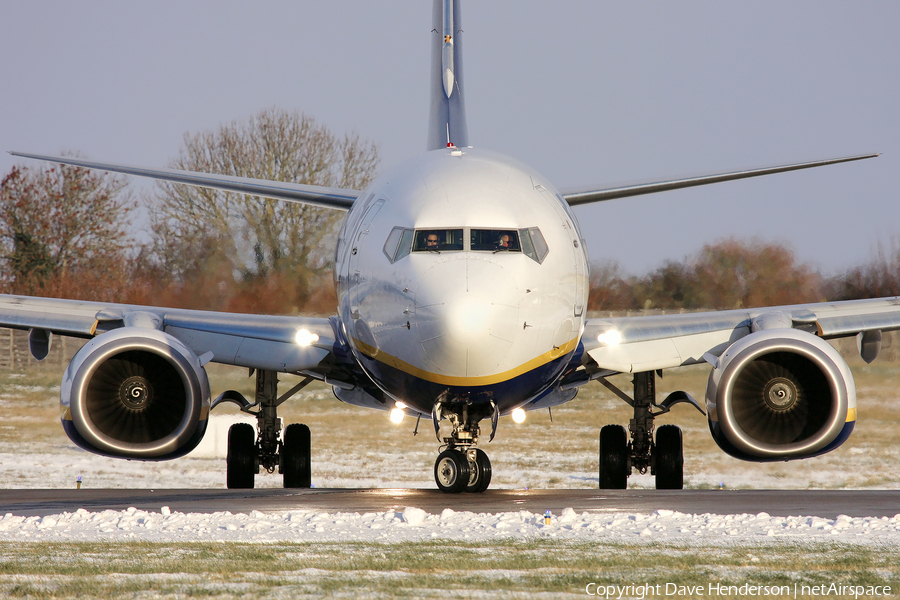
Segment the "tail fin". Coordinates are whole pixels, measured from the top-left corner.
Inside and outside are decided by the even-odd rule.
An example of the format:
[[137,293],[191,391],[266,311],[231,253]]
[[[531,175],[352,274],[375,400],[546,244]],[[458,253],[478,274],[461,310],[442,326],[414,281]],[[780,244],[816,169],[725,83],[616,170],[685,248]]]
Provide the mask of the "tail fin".
[[427,146],[427,150],[433,150],[453,145],[459,147],[469,146],[463,93],[462,36],[459,0],[433,0],[432,56],[431,79],[431,100]]

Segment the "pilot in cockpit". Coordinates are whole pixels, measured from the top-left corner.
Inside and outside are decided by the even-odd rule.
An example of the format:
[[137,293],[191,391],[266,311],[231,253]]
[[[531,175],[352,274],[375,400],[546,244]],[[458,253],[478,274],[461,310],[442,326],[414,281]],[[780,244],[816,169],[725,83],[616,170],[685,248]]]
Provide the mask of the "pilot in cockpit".
[[433,250],[438,250],[438,236],[435,234],[429,234],[426,239],[426,249]]

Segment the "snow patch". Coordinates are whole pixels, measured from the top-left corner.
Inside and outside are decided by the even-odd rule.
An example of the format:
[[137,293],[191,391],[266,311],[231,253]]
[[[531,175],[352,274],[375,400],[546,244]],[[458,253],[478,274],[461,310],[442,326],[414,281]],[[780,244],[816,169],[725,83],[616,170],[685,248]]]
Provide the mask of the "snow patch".
[[689,514],[660,510],[649,515],[622,513],[577,513],[569,507],[546,523],[545,516],[526,511],[485,514],[446,509],[439,515],[432,515],[417,507],[406,507],[402,512],[356,513],[297,511],[237,513],[184,514],[162,506],[158,512],[140,510],[132,507],[127,510],[92,512],[83,509],[59,514],[27,518],[9,513],[0,518],[0,541],[87,541],[139,539],[149,541],[245,541],[263,543],[274,541],[344,541],[397,542],[433,539],[472,540],[553,538],[579,541],[692,542],[733,544],[746,542],[787,541],[836,541],[867,545],[900,544],[900,515],[890,518],[854,518],[842,515],[833,520],[804,516],[772,517],[764,513],[732,515]]

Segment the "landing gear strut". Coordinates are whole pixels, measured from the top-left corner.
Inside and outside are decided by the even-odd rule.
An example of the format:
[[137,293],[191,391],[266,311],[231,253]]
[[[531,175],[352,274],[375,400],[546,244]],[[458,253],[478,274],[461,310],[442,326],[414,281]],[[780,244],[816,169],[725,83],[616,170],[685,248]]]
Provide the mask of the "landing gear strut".
[[277,415],[277,407],[313,380],[309,376],[282,396],[277,395],[278,376],[276,371],[257,370],[255,402],[251,403],[240,394],[232,391],[224,393],[213,403],[213,407],[222,402],[229,401],[238,404],[243,412],[256,416],[258,434],[254,436],[253,426],[246,423],[235,424],[229,429],[227,464],[227,487],[231,489],[253,489],[255,476],[261,467],[273,474],[277,468],[283,476],[284,488],[307,488],[311,487],[310,447],[310,429],[304,424],[289,424],[281,435],[281,420]]
[[[483,492],[489,487],[492,473],[491,463],[486,453],[475,447],[480,433],[479,421],[489,415],[465,402],[454,406],[460,410],[452,413],[446,405],[439,403],[435,405],[433,415],[436,437],[447,446],[436,459],[434,470],[435,480],[440,490],[446,493],[458,493],[462,492],[479,493]],[[450,437],[440,438],[439,421],[446,417],[451,422],[453,429]],[[492,419],[492,440],[495,429],[498,415],[496,407],[491,403]]]
[[656,431],[656,441],[653,440],[654,418],[669,411],[673,405],[682,402],[690,403],[703,413],[696,401],[684,392],[673,392],[660,404],[656,404],[655,371],[635,373],[633,381],[634,390],[632,398],[604,378],[599,379],[600,383],[635,409],[634,416],[628,427],[632,441],[628,442],[625,428],[619,425],[607,425],[602,428],[600,434],[599,469],[599,488],[604,489],[625,489],[632,469],[643,474],[648,471],[656,477],[656,489],[683,489],[683,446],[681,429],[674,425],[662,425]]

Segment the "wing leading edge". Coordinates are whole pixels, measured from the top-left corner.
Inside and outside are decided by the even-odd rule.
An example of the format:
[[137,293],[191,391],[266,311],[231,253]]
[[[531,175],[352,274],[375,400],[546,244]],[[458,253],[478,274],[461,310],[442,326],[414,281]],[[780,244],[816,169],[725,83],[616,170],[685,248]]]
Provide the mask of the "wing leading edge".
[[104,163],[69,157],[59,157],[33,154],[11,151],[10,155],[82,167],[145,177],[178,183],[264,197],[277,200],[295,202],[342,210],[349,210],[355,200],[362,192],[353,190],[256,179],[194,172],[171,169],[152,169],[109,163]]
[[587,190],[564,190],[561,194],[571,206],[593,203],[640,195],[748,178],[855,161],[877,157],[878,153],[869,154],[754,169],[728,172],[661,181],[637,183],[609,188],[603,188]]

